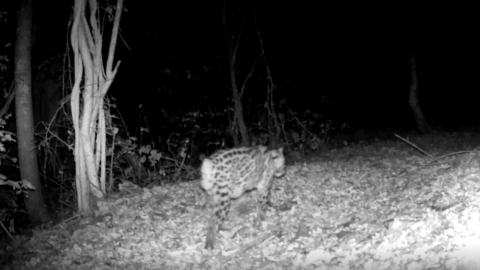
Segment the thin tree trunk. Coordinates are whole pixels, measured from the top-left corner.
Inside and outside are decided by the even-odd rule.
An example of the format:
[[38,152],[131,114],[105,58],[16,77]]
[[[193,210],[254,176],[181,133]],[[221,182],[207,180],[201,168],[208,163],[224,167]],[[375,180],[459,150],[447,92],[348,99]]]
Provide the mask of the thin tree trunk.
[[[96,199],[103,198],[106,193],[106,133],[104,105],[104,98],[115,77],[120,61],[113,69],[113,62],[121,14],[123,7],[123,0],[118,0],[115,9],[115,18],[111,35],[106,69],[103,65],[102,54],[102,32],[100,28],[98,6],[97,0],[75,0],[74,17],[72,25],[71,42],[74,55],[75,71],[75,81],[72,91],[71,100],[72,116],[75,132],[75,146],[76,180],[77,196],[79,211],[86,213],[92,212]],[[87,15],[91,16],[88,20]]]
[[[234,105],[234,120],[231,128],[233,136],[237,136],[233,128],[236,124],[239,129],[241,135],[242,141],[242,146],[249,146],[250,144],[248,133],[244,118],[243,109],[242,99],[242,95],[239,90],[235,75],[235,70],[236,54],[243,27],[240,31],[239,36],[235,41],[234,35],[229,34],[226,18],[226,1],[224,1],[223,10],[223,17],[222,17],[225,33],[227,39],[229,68],[231,83],[231,88],[233,93]],[[238,137],[233,137],[235,144],[238,140]],[[248,76],[244,83],[248,80],[249,76]]]
[[237,83],[236,85],[235,73],[234,68],[232,63],[231,65],[230,73],[231,79],[231,84],[234,100],[234,119],[235,119],[234,123],[235,125],[236,123],[239,128],[242,140],[242,145],[244,146],[248,146],[250,145],[249,138],[247,130],[244,119],[243,109],[243,105],[241,100],[242,98],[238,90]]
[[423,135],[431,131],[431,127],[426,120],[422,110],[419,103],[418,96],[418,89],[417,68],[415,56],[412,52],[410,59],[411,69],[411,80],[409,98],[409,103],[414,117],[414,121],[417,128]]
[[36,189],[35,191],[28,191],[28,198],[25,199],[26,208],[29,214],[30,219],[33,224],[39,224],[48,221],[48,212],[45,205],[39,176],[34,135],[34,128],[31,86],[31,54],[33,7],[32,0],[21,0],[21,7],[18,16],[15,50],[15,79],[16,111],[16,117],[19,163],[21,179],[29,181]]

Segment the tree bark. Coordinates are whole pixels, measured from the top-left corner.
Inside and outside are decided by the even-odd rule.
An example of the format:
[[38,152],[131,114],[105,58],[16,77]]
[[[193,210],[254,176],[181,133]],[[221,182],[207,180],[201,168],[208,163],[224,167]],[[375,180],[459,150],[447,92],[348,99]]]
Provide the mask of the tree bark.
[[34,134],[33,107],[32,103],[31,82],[31,54],[32,32],[33,8],[33,0],[21,0],[21,6],[18,14],[17,29],[15,47],[15,79],[16,113],[17,139],[20,173],[21,179],[29,181],[36,189],[35,191],[28,191],[28,198],[25,199],[26,208],[32,223],[36,225],[48,221],[48,212],[45,205],[39,176]]
[[409,104],[411,108],[414,119],[415,124],[420,133],[425,134],[431,132],[431,127],[426,120],[422,110],[419,103],[418,96],[418,89],[417,68],[415,56],[412,52],[410,59],[411,69],[411,80],[409,98]]
[[[104,99],[107,92],[116,75],[120,62],[113,68],[113,62],[121,14],[123,7],[123,0],[118,0],[115,9],[115,17],[108,50],[107,67],[104,68],[102,57],[102,33],[100,26],[97,0],[75,0],[74,16],[71,33],[71,44],[74,55],[75,71],[75,82],[72,88],[71,101],[72,119],[75,131],[75,145],[76,183],[78,207],[80,212],[88,213],[92,212],[96,200],[104,197],[106,193],[106,133],[104,105]],[[88,14],[90,18],[86,19]]]

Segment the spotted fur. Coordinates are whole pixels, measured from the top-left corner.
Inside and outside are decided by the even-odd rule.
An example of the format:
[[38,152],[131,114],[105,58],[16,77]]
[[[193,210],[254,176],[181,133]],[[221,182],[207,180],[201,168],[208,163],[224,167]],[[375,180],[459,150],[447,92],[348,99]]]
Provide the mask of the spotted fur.
[[230,210],[231,200],[241,197],[247,190],[257,189],[258,203],[257,211],[259,219],[263,220],[265,216],[265,211],[269,198],[273,177],[281,177],[285,172],[285,159],[283,153],[283,148],[273,150],[269,150],[264,146],[258,146],[254,147],[245,147],[219,151],[203,161],[201,168],[202,179],[201,186],[207,193],[210,209],[212,213],[208,223],[205,248],[213,250],[218,230],[225,220]]

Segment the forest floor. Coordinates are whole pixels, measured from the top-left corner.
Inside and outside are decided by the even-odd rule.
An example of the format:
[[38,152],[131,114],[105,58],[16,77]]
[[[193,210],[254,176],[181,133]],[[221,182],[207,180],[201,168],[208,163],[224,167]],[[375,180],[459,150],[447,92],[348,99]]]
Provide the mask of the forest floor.
[[146,189],[124,184],[121,192],[105,201],[100,202],[94,217],[73,218],[49,229],[35,231],[33,237],[20,239],[7,250],[15,261],[5,269],[270,269],[445,269],[468,270],[480,269],[480,153],[475,148],[480,145],[480,134],[465,133],[439,133],[410,139],[413,143],[429,153],[435,160],[408,144],[397,139],[357,144],[323,152],[302,162],[289,162],[285,177],[275,180],[271,200],[278,208],[269,208],[265,221],[256,224],[255,203],[246,196],[238,200],[226,223],[232,228],[227,231],[220,231],[214,251],[204,249],[207,215],[205,207],[205,195],[199,186],[199,181],[172,184]]

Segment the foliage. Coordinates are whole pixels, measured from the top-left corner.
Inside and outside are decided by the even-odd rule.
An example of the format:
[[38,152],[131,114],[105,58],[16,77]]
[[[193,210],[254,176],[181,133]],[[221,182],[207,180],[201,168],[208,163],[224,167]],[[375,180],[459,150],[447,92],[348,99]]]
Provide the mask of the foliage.
[[[233,206],[229,219],[229,230],[220,231],[215,251],[204,250],[204,230],[205,212],[202,208],[206,201],[195,181],[145,189],[122,184],[119,188],[120,195],[100,203],[95,216],[87,217],[81,222],[71,220],[36,234],[22,245],[23,256],[6,269],[84,269],[147,268],[154,269],[181,268],[234,269],[238,268],[255,269],[260,267],[272,269],[348,269],[358,269],[478,269],[480,262],[478,255],[480,214],[478,158],[465,166],[456,166],[455,156],[425,167],[429,159],[418,155],[418,151],[400,141],[384,141],[366,145],[353,144],[341,149],[326,150],[315,162],[289,165],[285,177],[273,182],[273,196],[280,202],[292,202],[289,210],[269,208],[265,221],[258,226],[250,226],[256,218],[255,203],[248,199]],[[426,145],[435,153],[441,155],[447,152],[465,150],[478,145],[477,131],[466,134],[438,134],[414,139],[416,144]],[[132,254],[143,254],[132,259]],[[65,247],[58,253],[58,246]],[[116,259],[106,258],[106,254]]]
[[[117,190],[118,184],[127,180],[139,186],[150,186],[173,181],[178,181],[182,179],[192,179],[195,172],[189,161],[191,156],[188,152],[191,140],[187,137],[180,138],[178,133],[171,132],[166,140],[158,139],[162,147],[155,149],[155,142],[152,138],[148,127],[140,127],[140,140],[134,136],[130,136],[126,126],[120,121],[123,125],[117,123],[116,119],[123,119],[111,113],[110,114],[110,125],[108,129],[108,133],[110,140],[108,156],[112,159],[109,169],[110,173],[110,192]],[[191,123],[190,118],[186,117],[180,128],[190,127]],[[111,108],[116,108],[115,104],[111,104]],[[141,143],[144,141],[149,141],[146,143]]]
[[[28,196],[27,190],[35,190],[31,183],[25,179],[18,181],[11,181],[5,174],[0,173],[0,234],[1,236],[15,233],[17,213],[26,213],[21,211],[17,201],[25,196]],[[15,134],[5,130],[6,120],[0,117],[0,168],[4,172],[6,166],[16,165],[17,158],[11,157],[7,154],[5,154],[6,150],[4,142],[15,142],[14,138]],[[5,228],[4,224],[9,224]],[[6,118],[10,117],[6,114]]]
[[[151,132],[149,127],[138,127],[138,136],[130,136],[128,130],[121,117],[114,114],[110,114],[112,124],[109,128],[109,156],[112,160],[111,175],[112,187],[110,191],[118,190],[118,184],[127,180],[139,186],[151,186],[171,182],[192,180],[198,178],[198,173],[196,169],[204,158],[219,149],[233,147],[234,143],[230,135],[228,122],[231,117],[232,108],[228,108],[222,111],[213,111],[203,112],[199,111],[177,112],[171,112],[167,121],[162,123],[163,128],[154,136]],[[335,130],[331,120],[317,113],[308,110],[301,114],[292,111],[283,100],[276,109],[283,136],[275,138],[280,144],[288,147],[294,156],[300,158],[304,156],[306,152],[314,152],[323,148],[328,142],[331,135]],[[267,122],[262,114],[266,112],[261,109],[249,111],[249,120],[255,124],[250,125],[249,131],[253,145],[271,145],[271,136]],[[117,108],[114,104],[111,108]]]
[[28,190],[35,190],[35,187],[28,181],[24,179],[25,180],[19,181],[15,181],[7,180],[6,176],[0,174],[0,186],[6,185],[12,187],[16,195],[23,194],[28,196],[28,193],[25,192]]

